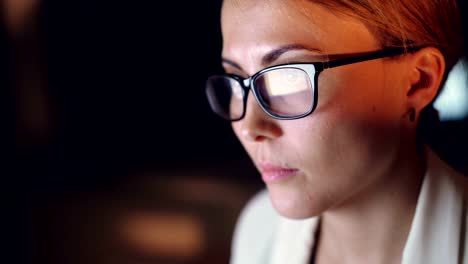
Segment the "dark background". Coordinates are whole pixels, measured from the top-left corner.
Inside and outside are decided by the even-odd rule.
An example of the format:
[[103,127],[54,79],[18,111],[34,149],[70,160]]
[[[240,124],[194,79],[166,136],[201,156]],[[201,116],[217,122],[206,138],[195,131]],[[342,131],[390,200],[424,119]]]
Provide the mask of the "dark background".
[[[23,25],[13,33],[7,24],[2,25],[0,46],[2,99],[2,112],[6,113],[2,130],[5,155],[2,176],[6,205],[4,209],[4,240],[8,245],[4,259],[13,258],[12,263],[227,263],[230,239],[237,214],[249,197],[263,186],[250,161],[231,131],[230,125],[212,114],[205,99],[204,83],[207,76],[221,71],[219,60],[221,45],[219,22],[220,0],[191,1],[48,0],[41,3],[35,12],[27,16]],[[467,131],[466,119],[455,122],[444,122],[433,145],[456,168],[466,171]],[[177,229],[178,219],[187,219],[204,234],[200,250],[189,250],[186,258],[176,252],[183,249],[175,243],[172,250],[141,246],[163,236],[169,242],[172,238],[164,230]],[[135,215],[148,220],[138,228],[147,231],[149,242],[141,244],[121,235],[122,220]],[[180,220],[181,229],[191,227]]]
[[[106,0],[46,1],[41,14],[43,36],[40,40],[44,53],[46,103],[51,116],[49,122],[51,127],[47,143],[40,156],[49,166],[37,165],[54,177],[54,183],[71,187],[84,184],[107,183],[106,175],[115,180],[115,173],[125,176],[130,172],[144,168],[204,167],[240,158],[242,150],[233,137],[229,125],[216,117],[210,111],[204,93],[204,82],[207,76],[220,70],[219,56],[221,47],[218,16],[219,1],[206,1],[202,4],[191,1],[182,4],[178,3],[143,1],[107,1]],[[44,180],[40,179],[37,184],[44,185]],[[47,182],[44,187],[54,188]]]
[[[204,85],[206,77],[221,70],[219,57],[221,49],[219,22],[220,1],[172,1],[48,0],[39,4],[37,10],[27,15],[23,24],[11,32],[7,24],[2,27],[2,85],[5,89],[4,105],[6,114],[4,131],[7,140],[4,189],[7,196],[5,240],[9,246],[5,257],[12,255],[14,262],[47,263],[226,263],[232,229],[240,208],[255,191],[262,187],[260,179],[231,130],[230,125],[212,114],[205,98]],[[120,230],[112,224],[129,215],[142,215],[149,219],[143,228],[153,229],[153,236],[167,236],[169,242],[171,237],[156,230],[175,227],[167,223],[183,219],[196,219],[196,226],[204,232],[203,248],[183,259],[175,250],[141,249],[118,236]],[[158,223],[162,215],[176,220]]]

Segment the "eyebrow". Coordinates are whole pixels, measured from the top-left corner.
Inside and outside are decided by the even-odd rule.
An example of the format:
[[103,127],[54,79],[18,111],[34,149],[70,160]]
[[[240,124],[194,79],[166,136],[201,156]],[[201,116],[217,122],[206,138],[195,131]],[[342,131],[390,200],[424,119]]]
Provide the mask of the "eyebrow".
[[[281,46],[277,48],[270,51],[262,57],[261,62],[262,66],[266,67],[276,61],[279,57],[285,53],[292,51],[299,50],[306,50],[308,51],[321,53],[321,50],[303,45],[301,44],[286,44],[288,45]],[[233,67],[245,72],[239,64],[229,59],[223,57],[221,62],[232,66]]]

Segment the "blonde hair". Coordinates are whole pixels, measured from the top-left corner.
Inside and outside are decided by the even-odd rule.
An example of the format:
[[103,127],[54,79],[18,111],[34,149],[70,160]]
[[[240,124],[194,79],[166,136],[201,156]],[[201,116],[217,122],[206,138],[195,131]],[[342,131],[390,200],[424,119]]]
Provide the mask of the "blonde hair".
[[453,67],[463,55],[463,33],[461,23],[460,13],[457,0],[341,0],[307,0],[321,5],[329,9],[355,18],[362,22],[374,35],[380,42],[382,47],[403,46],[413,45],[416,46],[432,46],[440,50],[444,56],[446,61],[446,75]]

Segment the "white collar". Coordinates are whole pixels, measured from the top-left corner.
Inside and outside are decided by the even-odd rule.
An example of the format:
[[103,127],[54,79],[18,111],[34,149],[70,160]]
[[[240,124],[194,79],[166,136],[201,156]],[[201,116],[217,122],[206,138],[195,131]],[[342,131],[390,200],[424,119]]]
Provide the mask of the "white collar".
[[430,149],[426,147],[426,154],[427,168],[426,173],[419,196],[415,214],[406,245],[403,252],[403,264],[430,264],[434,263],[455,264],[459,264],[459,252],[465,252],[461,248],[465,234],[466,219],[464,195],[464,189],[466,185],[463,178],[446,164]]

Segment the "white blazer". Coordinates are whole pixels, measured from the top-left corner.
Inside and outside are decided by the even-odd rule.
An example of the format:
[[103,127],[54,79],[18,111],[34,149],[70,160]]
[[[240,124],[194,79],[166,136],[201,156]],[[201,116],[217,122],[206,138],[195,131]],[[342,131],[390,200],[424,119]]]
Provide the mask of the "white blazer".
[[[426,162],[427,166],[410,231],[403,252],[402,264],[468,264],[467,213],[466,207],[467,197],[467,178],[455,171],[444,162],[430,149],[426,147]],[[302,220],[293,220],[285,218],[276,213],[270,202],[267,192],[263,190],[253,197],[244,208],[238,219],[233,237],[230,264],[307,264],[314,244],[314,235],[318,225],[318,217]]]

